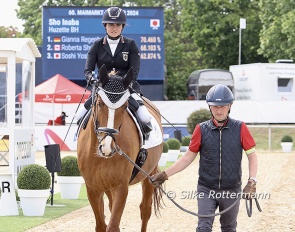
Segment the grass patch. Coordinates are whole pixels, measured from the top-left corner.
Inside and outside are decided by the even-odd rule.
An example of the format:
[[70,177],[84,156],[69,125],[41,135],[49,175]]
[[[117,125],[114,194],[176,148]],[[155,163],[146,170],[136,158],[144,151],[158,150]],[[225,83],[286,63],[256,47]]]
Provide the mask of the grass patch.
[[[281,144],[281,138],[285,135],[290,135],[295,141],[295,128],[287,127],[289,128],[279,128],[271,127],[271,136],[269,141],[269,129],[270,128],[261,128],[253,127],[249,126],[249,129],[253,136],[256,142],[256,148],[259,150],[264,150],[281,151],[281,147],[280,142]],[[269,143],[270,141],[271,148],[270,150],[269,148]]]
[[[35,217],[23,216],[21,208],[19,211],[19,216],[1,216],[0,218],[1,232],[21,232],[25,230],[47,222],[54,219],[62,216],[68,213],[81,208],[90,204],[89,203],[87,196],[85,184],[83,184],[80,192],[79,199],[73,200],[61,199],[60,193],[54,194],[53,205],[52,207],[49,201],[48,205],[50,206],[46,206],[45,212],[44,216],[40,217]],[[53,206],[55,205],[65,205],[63,206]]]

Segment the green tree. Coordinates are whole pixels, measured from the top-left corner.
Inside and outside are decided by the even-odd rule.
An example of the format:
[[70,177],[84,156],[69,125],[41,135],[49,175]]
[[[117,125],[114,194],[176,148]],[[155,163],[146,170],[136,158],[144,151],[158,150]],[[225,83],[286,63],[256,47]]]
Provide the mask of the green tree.
[[202,1],[182,0],[183,10],[181,13],[184,26],[185,29],[198,47],[198,57],[201,62],[200,65],[203,68],[215,68],[228,69],[230,65],[238,64],[239,34],[239,24],[240,18],[247,18],[247,29],[243,30],[242,57],[242,63],[260,62],[263,61],[263,57],[257,54],[257,50],[259,47],[259,33],[261,26],[259,18],[259,9],[256,1],[248,0],[241,1],[237,0],[227,1],[229,0]]
[[22,35],[18,30],[16,27],[11,27],[13,26],[8,27],[0,26],[0,38],[12,38],[21,37]]
[[181,100],[186,99],[186,85],[187,79],[190,73],[195,70],[199,68],[198,63],[197,52],[197,48],[193,40],[184,29],[183,24],[181,17],[181,13],[183,10],[181,3],[181,1],[175,1],[166,7],[164,12],[165,20],[164,41],[167,72],[166,77],[167,91],[167,95],[169,100]]
[[270,62],[274,62],[277,59],[284,59],[282,58],[295,59],[295,51],[294,47],[295,41],[295,36],[294,38],[295,30],[294,26],[295,20],[295,2],[291,0],[283,0],[279,1],[267,0],[260,0],[259,5],[261,9],[260,18],[263,25],[262,29],[260,33],[260,46],[259,53],[266,57]]
[[[82,0],[46,0],[48,1],[42,0],[19,0],[18,3],[19,9],[17,12],[17,17],[23,20],[24,20],[24,30],[23,32],[26,37],[30,37],[34,39],[35,43],[38,45],[42,45],[42,7],[45,6],[87,6],[99,1],[86,0],[88,1]],[[102,2],[106,2],[108,1],[104,1]]]

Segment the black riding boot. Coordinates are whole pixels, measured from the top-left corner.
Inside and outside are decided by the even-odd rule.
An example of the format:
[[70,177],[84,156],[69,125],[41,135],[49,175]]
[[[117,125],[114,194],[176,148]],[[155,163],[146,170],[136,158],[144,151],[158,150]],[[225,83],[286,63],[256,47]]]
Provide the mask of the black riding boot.
[[147,123],[142,122],[140,118],[137,113],[137,110],[138,112],[139,107],[144,106],[143,102],[140,100],[136,100],[131,96],[128,101],[129,105],[129,106],[135,113],[136,114],[137,114],[137,118],[139,119],[144,133],[149,134],[149,132],[153,129],[152,126],[151,122],[150,121]]
[[151,122],[145,123],[142,122],[143,129],[145,132],[146,133],[150,133],[148,132],[152,131],[153,128]]

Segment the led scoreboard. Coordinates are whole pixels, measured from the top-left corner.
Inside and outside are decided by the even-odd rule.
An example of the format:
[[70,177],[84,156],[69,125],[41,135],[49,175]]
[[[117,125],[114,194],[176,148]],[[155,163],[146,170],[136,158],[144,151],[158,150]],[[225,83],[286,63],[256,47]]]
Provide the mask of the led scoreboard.
[[[102,38],[107,34],[101,22],[103,14],[107,7],[43,7],[43,36],[42,59],[42,79],[46,80],[57,74],[61,74],[69,79],[76,80],[84,80],[84,69],[88,51],[95,40]],[[157,80],[164,81],[164,31],[163,27],[164,21],[163,8],[143,7],[138,7],[126,8],[122,7],[127,17],[127,23],[121,35],[134,39],[140,51],[141,65],[138,80]]]

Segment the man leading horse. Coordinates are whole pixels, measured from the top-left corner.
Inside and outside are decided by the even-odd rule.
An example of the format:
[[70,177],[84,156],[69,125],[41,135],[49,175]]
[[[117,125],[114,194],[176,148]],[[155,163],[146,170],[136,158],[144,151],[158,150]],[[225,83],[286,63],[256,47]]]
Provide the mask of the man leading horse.
[[[190,165],[194,160],[199,152],[200,153],[199,170],[199,177],[197,190],[203,197],[198,197],[198,213],[201,215],[213,215],[218,207],[220,212],[232,206],[231,209],[220,216],[221,231],[226,232],[232,232],[236,231],[237,223],[237,217],[239,210],[239,201],[236,200],[241,197],[241,180],[242,174],[241,165],[243,150],[244,150],[249,161],[249,178],[242,195],[244,198],[255,199],[257,166],[257,155],[255,149],[255,142],[248,128],[245,123],[229,117],[230,110],[234,100],[233,94],[227,86],[219,84],[212,87],[207,93],[206,100],[213,118],[197,125],[194,130],[188,151],[174,164],[166,170],[153,176],[151,182],[156,186],[161,184],[171,176],[181,171]],[[215,216],[211,217],[199,217],[196,232],[211,232]]]

